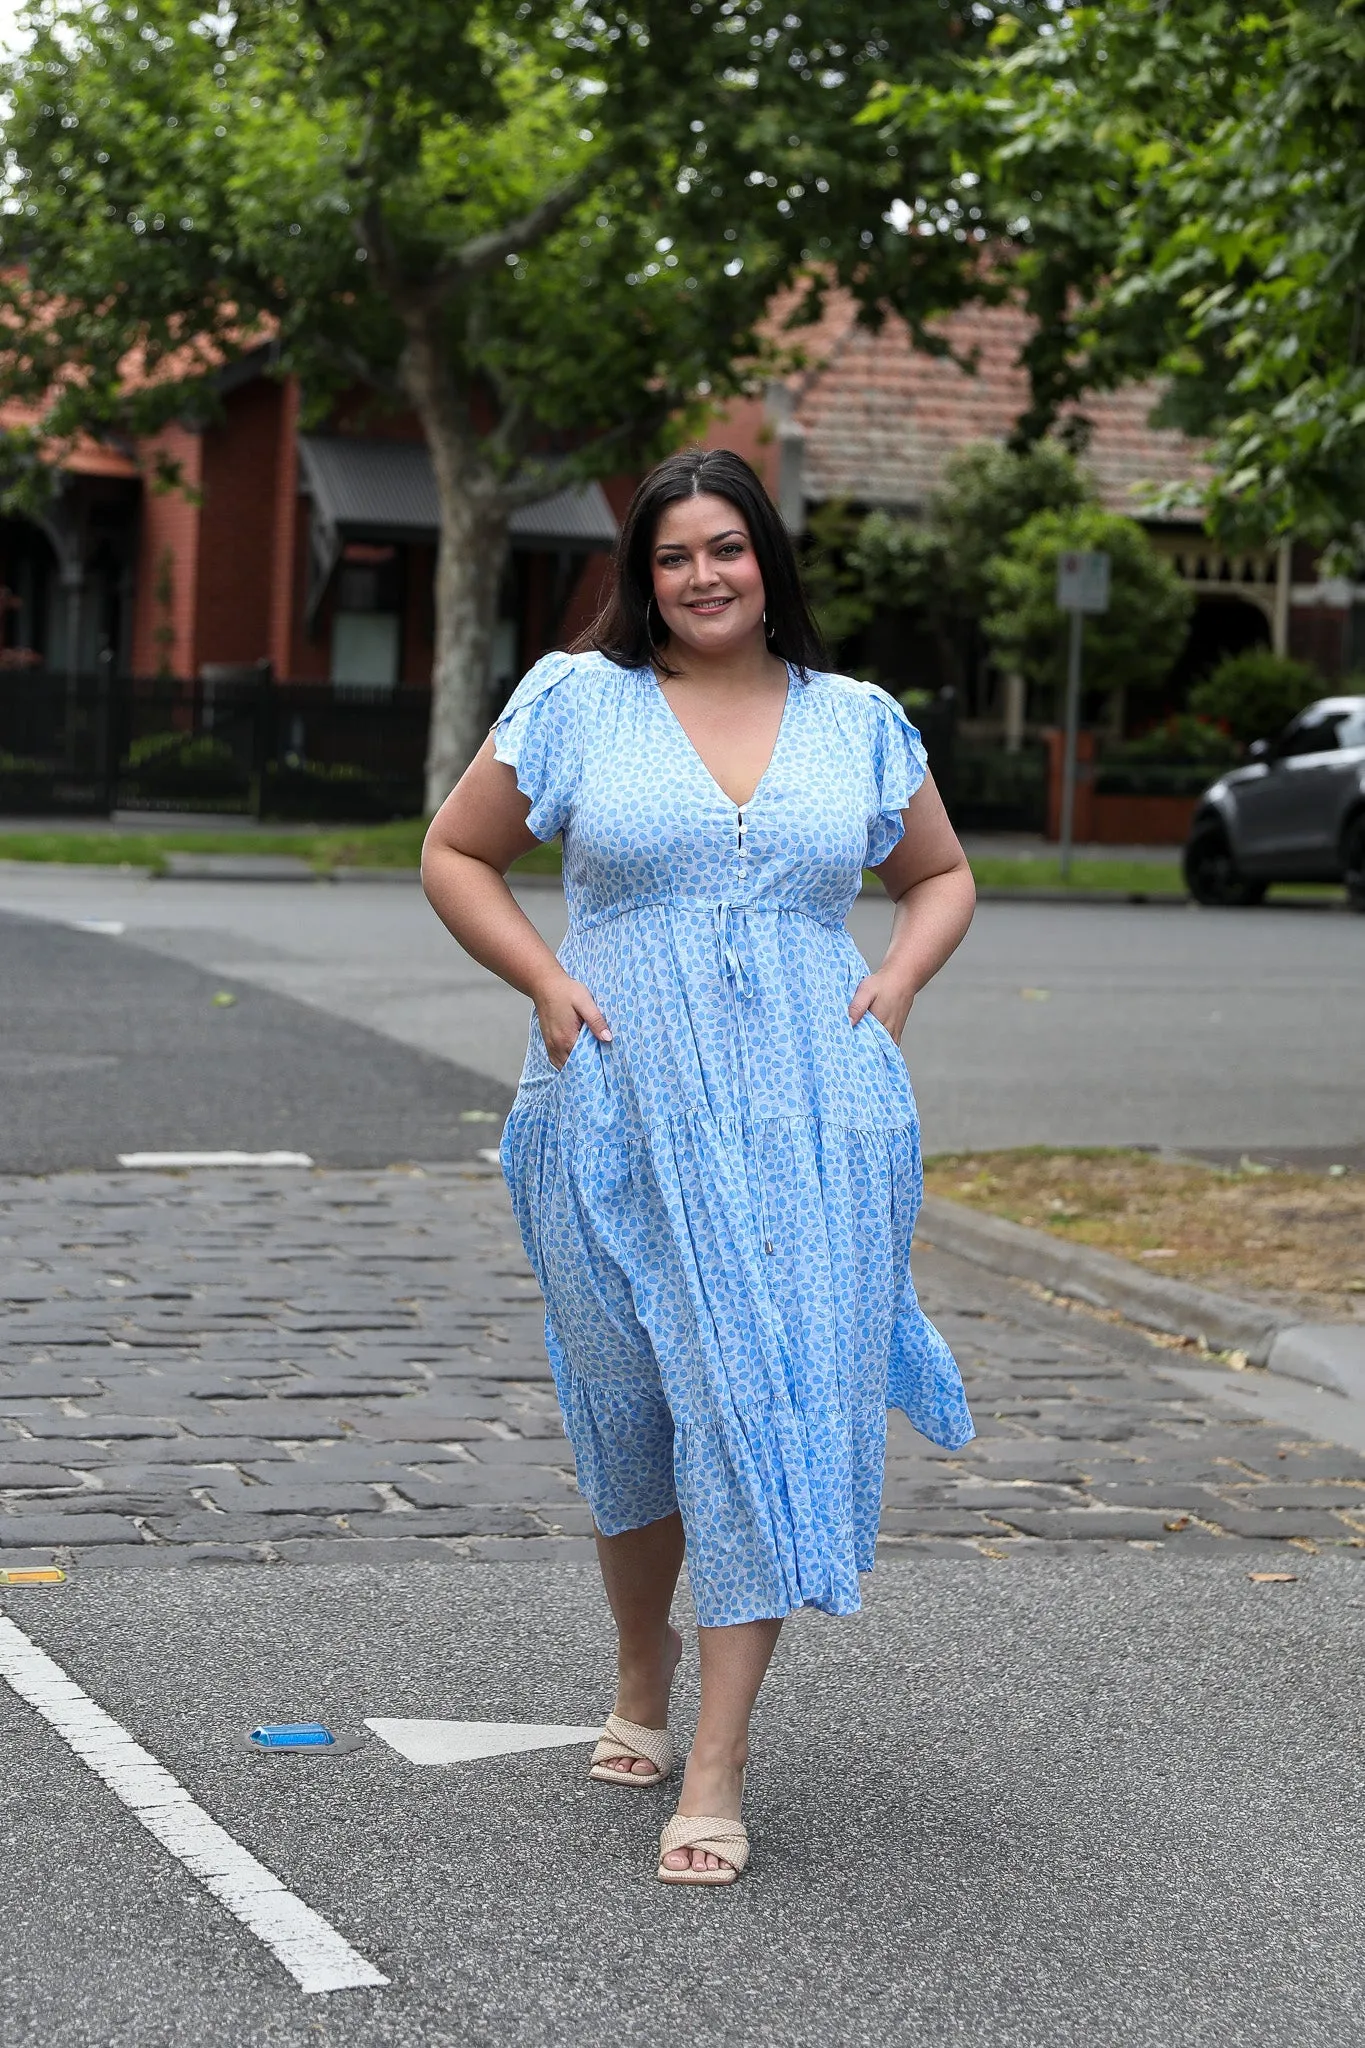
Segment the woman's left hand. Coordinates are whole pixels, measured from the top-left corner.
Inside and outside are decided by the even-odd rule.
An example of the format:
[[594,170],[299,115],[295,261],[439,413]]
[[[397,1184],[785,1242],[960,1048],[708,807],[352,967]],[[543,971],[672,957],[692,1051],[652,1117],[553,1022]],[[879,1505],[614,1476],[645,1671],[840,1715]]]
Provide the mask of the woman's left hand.
[[883,972],[873,972],[862,980],[849,1004],[850,1021],[856,1026],[869,1010],[898,1044],[904,1031],[914,999],[914,992]]

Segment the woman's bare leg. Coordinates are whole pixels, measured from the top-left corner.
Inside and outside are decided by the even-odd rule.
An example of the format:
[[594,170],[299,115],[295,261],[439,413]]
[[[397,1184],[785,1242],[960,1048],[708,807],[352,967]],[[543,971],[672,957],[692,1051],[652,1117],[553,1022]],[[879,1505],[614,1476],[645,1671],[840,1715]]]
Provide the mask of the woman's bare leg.
[[[618,1688],[615,1713],[644,1727],[661,1728],[667,1724],[669,1692],[682,1647],[680,1635],[670,1626],[669,1615],[685,1551],[681,1517],[676,1514],[613,1537],[596,1534],[598,1557],[607,1597],[618,1631]],[[647,1760],[624,1758],[607,1761],[641,1775],[651,1775],[654,1768]]]
[[[681,1814],[740,1818],[743,1770],[748,1760],[750,1717],[780,1633],[781,1620],[764,1620],[700,1629],[701,1705],[695,1738],[686,1769],[678,1809]],[[697,1849],[671,1851],[663,1860],[669,1869],[718,1870],[723,1860]]]

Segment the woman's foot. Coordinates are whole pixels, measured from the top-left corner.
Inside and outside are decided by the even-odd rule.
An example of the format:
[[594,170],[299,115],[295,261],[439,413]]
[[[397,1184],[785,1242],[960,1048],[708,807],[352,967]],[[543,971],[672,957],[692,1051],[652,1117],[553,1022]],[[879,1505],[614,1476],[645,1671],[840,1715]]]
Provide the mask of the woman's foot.
[[[740,1820],[746,1757],[703,1755],[694,1747],[687,1764],[677,1808],[680,1816],[704,1816]],[[674,1872],[720,1873],[733,1866],[725,1859],[696,1847],[666,1851],[661,1858],[662,1868]]]
[[[674,1628],[667,1626],[662,1650],[651,1655],[627,1658],[623,1652],[618,1657],[618,1692],[613,1712],[622,1719],[643,1728],[662,1729],[667,1726],[669,1700],[673,1678],[682,1654],[682,1638]],[[641,1777],[654,1777],[657,1767],[647,1758],[624,1754],[619,1757],[604,1756],[599,1760],[605,1767]]]

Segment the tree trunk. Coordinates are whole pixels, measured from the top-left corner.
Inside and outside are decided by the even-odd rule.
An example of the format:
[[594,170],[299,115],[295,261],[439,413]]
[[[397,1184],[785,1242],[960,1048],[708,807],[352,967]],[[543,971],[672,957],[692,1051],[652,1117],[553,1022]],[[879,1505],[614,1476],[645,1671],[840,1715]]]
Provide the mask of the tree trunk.
[[435,646],[432,680],[432,702],[426,768],[426,810],[434,814],[486,738],[490,672],[500,590],[508,548],[507,514],[481,492],[455,493],[440,490],[441,524],[435,582]]
[[425,776],[425,810],[434,814],[485,739],[489,681],[501,583],[507,558],[509,515],[495,478],[479,458],[468,399],[451,374],[438,321],[418,316],[410,322],[404,369],[406,385],[424,430],[434,470],[440,515],[435,586],[435,643],[432,678],[432,701]]

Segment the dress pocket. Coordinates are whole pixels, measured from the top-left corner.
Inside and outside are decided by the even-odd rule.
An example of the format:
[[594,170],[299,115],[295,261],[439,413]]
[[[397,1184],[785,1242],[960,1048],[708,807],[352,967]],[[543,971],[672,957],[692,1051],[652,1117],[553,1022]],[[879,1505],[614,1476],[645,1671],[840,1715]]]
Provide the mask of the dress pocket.
[[898,1065],[904,1065],[904,1057],[900,1046],[887,1029],[871,1010],[867,1010],[861,1022],[871,1026],[872,1032],[887,1053],[891,1055]]
[[580,1027],[579,1033],[563,1065],[557,1068],[550,1062],[554,1078],[563,1079],[575,1063],[581,1061],[585,1045],[596,1045],[595,1037],[588,1025],[584,1022]]

